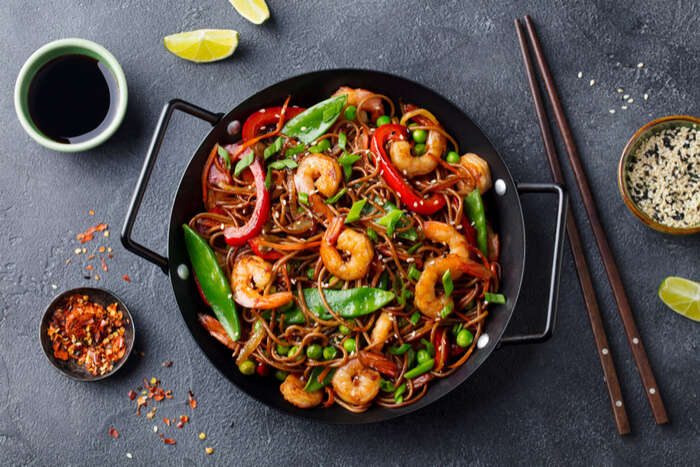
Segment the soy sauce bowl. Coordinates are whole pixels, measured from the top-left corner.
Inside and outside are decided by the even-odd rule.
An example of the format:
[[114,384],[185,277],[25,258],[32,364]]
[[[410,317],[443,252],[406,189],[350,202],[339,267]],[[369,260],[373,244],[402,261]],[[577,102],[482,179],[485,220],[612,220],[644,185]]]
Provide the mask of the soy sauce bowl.
[[[45,355],[55,368],[68,377],[78,381],[98,381],[106,378],[116,373],[125,363],[132,352],[135,334],[135,330],[132,316],[123,301],[111,292],[103,289],[82,287],[68,290],[54,298],[45,311],[40,324],[40,341]],[[124,337],[126,344],[126,350],[123,357],[113,365],[112,369],[101,375],[95,375],[88,372],[84,366],[78,364],[75,360],[69,359],[64,361],[55,357],[51,340],[47,331],[54,312],[63,305],[71,295],[86,295],[90,301],[106,308],[113,303],[117,303],[117,309],[122,312],[125,330]]]

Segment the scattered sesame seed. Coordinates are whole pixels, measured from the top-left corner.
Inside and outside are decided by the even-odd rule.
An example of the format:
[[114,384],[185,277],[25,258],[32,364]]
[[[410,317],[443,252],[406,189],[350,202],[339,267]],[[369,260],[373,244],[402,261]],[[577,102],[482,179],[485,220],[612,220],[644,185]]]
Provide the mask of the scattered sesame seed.
[[107,229],[105,232],[104,230],[104,234],[103,232],[104,237],[109,237],[110,235],[109,231]]
[[641,68],[645,65],[641,62],[636,65],[638,66],[636,67]]
[[206,434],[203,432],[199,434],[199,439],[204,440],[206,438]]
[[111,253],[112,252],[112,248],[110,246],[109,248],[108,246],[107,251]]
[[622,88],[619,88],[618,87],[617,92],[621,94],[622,93],[624,92]]
[[132,459],[133,457],[131,453],[127,452],[126,455],[127,458]]
[[625,94],[624,96],[623,94],[623,99],[627,99],[631,97],[630,96],[629,94]]
[[156,432],[158,432],[158,427],[154,425],[153,427],[153,431]]
[[628,103],[632,103],[635,101],[633,100],[635,99],[631,98],[627,100]]
[[594,86],[595,84],[595,80],[590,80],[589,85],[590,86]]
[[66,259],[65,262],[66,264],[70,264],[71,260],[70,259]]
[[150,380],[150,384],[155,385],[157,383],[157,379],[154,377],[153,376]]
[[95,275],[94,278],[96,280],[100,280],[100,276],[99,275]]
[[87,250],[84,246],[81,250],[82,253],[86,253],[87,251]]
[[579,71],[577,77],[578,75],[578,79],[580,79],[584,76],[583,75],[582,71]]
[[623,110],[627,110],[628,108],[628,106],[624,105],[622,105],[621,108]]
[[56,284],[52,284],[51,286],[53,290],[57,289],[57,285]]
[[644,100],[648,100],[649,95],[646,93],[643,95]]
[[611,114],[615,114],[616,113],[615,109],[609,109],[609,113]]
[[80,254],[81,253],[81,249],[80,248],[76,248],[74,251],[76,255]]

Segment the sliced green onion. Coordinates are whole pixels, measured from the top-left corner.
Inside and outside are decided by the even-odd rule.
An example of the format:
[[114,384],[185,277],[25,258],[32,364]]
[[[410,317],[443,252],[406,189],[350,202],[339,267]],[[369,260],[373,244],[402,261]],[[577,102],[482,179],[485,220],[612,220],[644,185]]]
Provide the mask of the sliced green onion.
[[285,154],[286,157],[290,157],[304,152],[306,146],[302,143],[297,144],[297,145],[290,147],[286,149]]
[[445,294],[446,297],[449,298],[454,289],[454,287],[450,270],[448,269],[443,275],[442,277],[442,281]]
[[361,212],[367,202],[367,199],[364,199],[354,202],[345,220],[345,224],[348,224],[357,220],[361,218]]
[[416,354],[415,350],[411,347],[406,353],[407,364],[406,368],[411,368],[415,362]]
[[234,174],[236,177],[246,168],[254,161],[255,155],[251,149],[245,156],[238,161],[236,165],[234,170]]
[[280,151],[282,147],[284,139],[282,136],[279,136],[274,142],[265,149],[263,154],[265,160],[274,155]]
[[396,389],[394,393],[394,399],[396,403],[401,403],[403,400],[403,395],[406,391],[407,387],[405,382],[404,382],[397,388]]
[[430,354],[432,358],[435,354],[435,346],[429,341],[424,338],[421,338],[421,342],[425,347],[426,349]]
[[421,242],[419,243],[417,243],[410,247],[407,251],[408,254],[412,254],[419,248],[424,244]]
[[265,189],[269,191],[271,187],[271,170],[273,170],[269,167],[268,167],[266,176],[265,181]]
[[410,317],[409,320],[414,326],[417,324],[420,318],[420,313],[419,311],[415,311]]
[[392,383],[382,378],[381,380],[380,378],[380,389],[384,392],[392,392],[396,391],[396,389]]
[[347,136],[343,133],[342,132],[338,134],[338,140],[337,144],[341,149],[345,150],[347,141]]
[[350,154],[345,152],[338,158],[338,162],[343,168],[345,178],[347,181],[351,177],[352,171],[352,167],[354,163],[361,159],[361,155]]
[[308,194],[306,193],[299,192],[298,194],[298,198],[300,202],[301,203],[308,206]]
[[412,347],[409,343],[405,343],[398,347],[394,346],[388,348],[388,352],[393,355],[402,355]]
[[309,268],[306,274],[309,280],[313,280],[315,271],[314,268]]
[[408,271],[408,277],[416,281],[418,281],[421,275],[421,271],[416,268],[415,264],[412,263]]
[[380,276],[377,286],[377,288],[384,290],[388,290],[389,286],[389,281],[388,274],[385,270]]
[[405,211],[398,209],[395,210],[391,211],[376,221],[377,224],[386,227],[387,235],[391,236],[394,232],[396,225],[401,218]]
[[496,293],[490,293],[486,292],[484,295],[485,300],[491,303],[501,304],[505,304],[506,303],[506,299],[504,295]]
[[277,170],[286,169],[284,168],[293,169],[295,168],[299,165],[294,160],[290,159],[281,159],[283,160],[275,161],[273,162],[268,165],[269,168]]
[[224,162],[224,166],[226,167],[227,171],[231,171],[231,161],[229,152],[226,149],[219,145],[217,149],[218,155],[222,158]]
[[375,243],[377,243],[379,240],[377,233],[370,227],[368,227],[366,231],[367,236]]
[[341,190],[333,196],[324,201],[325,204],[332,204],[336,202],[347,192],[347,188],[344,188]]
[[404,379],[411,379],[421,375],[433,369],[435,361],[431,357],[431,359],[425,361],[414,368],[408,371],[404,375]]
[[453,304],[452,302],[448,302],[444,307],[441,312],[441,316],[443,319],[450,315],[452,313],[453,309]]

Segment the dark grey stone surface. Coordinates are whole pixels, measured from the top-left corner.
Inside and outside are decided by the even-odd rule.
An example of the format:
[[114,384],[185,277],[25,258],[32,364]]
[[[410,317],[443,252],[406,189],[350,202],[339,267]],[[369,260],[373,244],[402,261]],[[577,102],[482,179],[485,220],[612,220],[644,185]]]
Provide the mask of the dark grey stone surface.
[[[225,0],[156,2],[125,0],[114,2],[5,0],[0,7],[4,61],[0,69],[3,152],[0,175],[0,451],[3,464],[33,465],[168,464],[312,464],[335,465],[408,464],[502,464],[690,465],[700,460],[700,417],[698,325],[668,310],[655,295],[662,278],[672,274],[699,279],[698,252],[700,237],[669,237],[645,228],[628,213],[616,191],[616,167],[623,144],[645,122],[667,114],[698,114],[700,50],[698,2],[511,2],[269,1],[273,18],[260,28],[239,17]],[[424,83],[456,102],[484,129],[520,181],[550,181],[512,24],[515,15],[532,14],[560,91],[669,414],[669,426],[654,425],[589,229],[582,230],[634,434],[617,436],[568,246],[561,288],[559,327],[547,344],[498,350],[466,384],[425,410],[391,422],[369,426],[329,426],[289,417],[266,407],[237,390],[208,364],[180,319],[169,282],[160,270],[120,248],[118,233],[159,109],[169,98],[180,97],[216,111],[225,111],[263,87],[300,72],[333,67],[366,67],[392,72]],[[58,154],[37,146],[22,130],[13,112],[12,89],[21,64],[39,46],[53,39],[74,36],[95,40],[110,49],[122,63],[129,83],[129,109],[123,126],[111,140],[99,149],[78,155]],[[88,284],[109,288],[125,299],[136,318],[138,352],[118,376],[99,383],[76,383],[57,373],[42,354],[37,337],[42,310],[60,290]],[[161,251],[165,251],[167,215],[180,173],[207,129],[206,124],[177,115],[153,175],[135,237]],[[542,321],[544,267],[549,257],[551,199],[534,197],[525,200],[529,245],[528,280],[509,331],[535,329]],[[162,48],[163,35],[207,26],[239,29],[242,43],[234,58],[208,66],[178,60]],[[116,256],[99,282],[82,279],[83,256],[74,255],[76,233],[100,221],[110,223],[111,237],[99,237],[87,247],[112,246]],[[175,391],[175,399],[159,408],[154,419],[136,418],[126,393],[154,375]],[[189,413],[191,421],[184,430],[170,429],[179,444],[166,447],[151,430],[158,419]],[[188,389],[194,390],[200,406],[189,411],[182,402]],[[582,224],[583,208],[571,183],[575,216]],[[618,86],[635,99],[622,111]],[[117,441],[106,433],[114,425],[122,435]],[[162,368],[161,361],[174,360],[172,368]],[[204,455],[204,446],[214,447],[213,456]],[[209,435],[205,442],[195,436],[202,431]],[[130,284],[120,278],[125,272],[133,278]]]

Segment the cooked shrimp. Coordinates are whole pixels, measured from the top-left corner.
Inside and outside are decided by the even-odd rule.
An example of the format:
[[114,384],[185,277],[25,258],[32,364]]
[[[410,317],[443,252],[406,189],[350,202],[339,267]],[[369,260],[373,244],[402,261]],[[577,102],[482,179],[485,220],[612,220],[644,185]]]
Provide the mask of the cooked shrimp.
[[469,260],[469,246],[465,237],[455,228],[445,223],[434,221],[426,221],[423,226],[423,231],[428,239],[437,242],[445,243],[449,246],[451,254],[454,254],[465,260]]
[[426,144],[426,152],[420,156],[412,156],[410,144],[406,141],[396,141],[391,144],[390,149],[390,157],[395,166],[405,175],[409,177],[413,177],[430,173],[436,168],[440,159],[446,148],[446,138],[440,133],[429,129]]
[[304,389],[304,384],[296,374],[289,374],[280,386],[280,391],[284,398],[286,400],[297,407],[306,409],[315,407],[321,403],[323,398],[323,394],[322,390],[318,390],[311,392],[306,392]]
[[461,191],[470,191],[476,187],[482,194],[490,189],[492,185],[491,172],[488,164],[484,159],[473,153],[467,153],[460,157],[460,165],[467,169],[474,179],[476,186],[469,187],[466,182],[462,182],[458,187]]
[[360,88],[352,88],[345,86],[341,86],[333,95],[333,97],[344,94],[348,96],[347,105],[350,106],[357,106],[364,100],[361,110],[369,112],[371,115],[373,120],[375,120],[380,116],[384,114],[384,110],[382,102],[380,98],[367,98],[375,94],[373,92]]
[[294,177],[295,185],[298,192],[310,194],[316,189],[321,193],[327,197],[333,196],[337,191],[343,176],[340,165],[335,159],[323,154],[313,153],[303,158],[296,170]]
[[247,308],[268,309],[275,308],[284,305],[292,300],[292,296],[291,292],[280,292],[264,296],[260,293],[269,283],[272,279],[272,265],[261,258],[257,256],[242,256],[236,260],[231,277],[234,300],[239,304]]
[[365,405],[372,401],[378,394],[380,387],[380,374],[376,371],[364,366],[356,357],[338,369],[335,374],[332,380],[332,385],[337,395],[346,402],[356,405]]
[[466,260],[454,254],[451,254],[443,258],[435,258],[430,260],[426,263],[416,286],[414,303],[424,315],[433,318],[438,318],[447,305],[451,307],[454,305],[452,298],[442,295],[438,296],[435,289],[436,285],[441,281],[444,273],[449,270],[453,280],[457,280],[464,273],[486,280],[490,277],[490,272],[486,267],[481,264],[471,260]]
[[215,318],[209,315],[202,314],[198,314],[199,321],[212,336],[220,342],[229,348],[233,350],[235,349],[235,345],[229,336],[220,322]]
[[[344,229],[343,217],[336,217],[331,222],[330,226],[323,236],[320,248],[320,255],[326,268],[330,273],[343,280],[353,280],[361,278],[366,275],[374,255],[374,251],[370,239],[364,234],[348,228]],[[345,262],[338,249],[350,253],[350,258]]]
[[372,331],[370,347],[378,347],[374,350],[379,350],[390,334],[393,329],[393,323],[394,319],[392,314],[385,311],[380,314],[375,323]]

